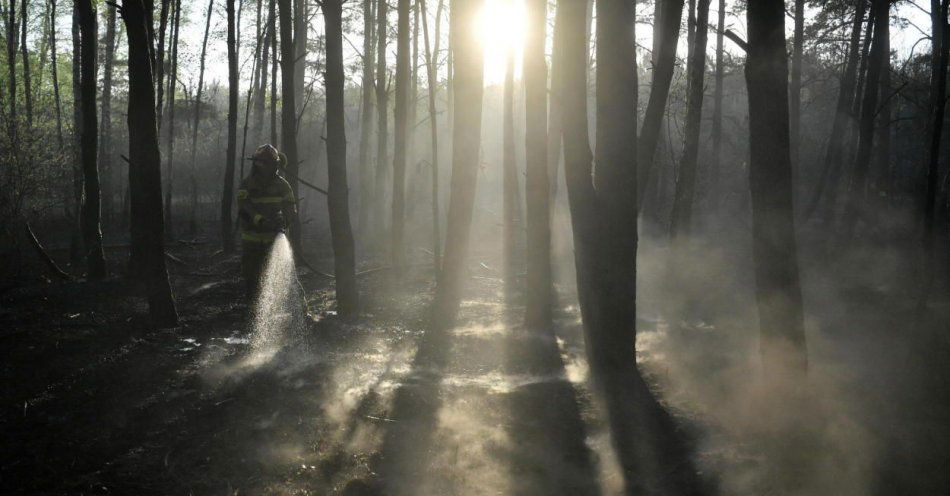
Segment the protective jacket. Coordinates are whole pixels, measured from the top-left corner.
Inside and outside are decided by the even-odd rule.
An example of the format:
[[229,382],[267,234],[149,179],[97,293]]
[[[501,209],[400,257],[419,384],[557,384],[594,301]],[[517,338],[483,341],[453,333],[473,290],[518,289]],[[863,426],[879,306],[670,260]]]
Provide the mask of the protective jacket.
[[278,232],[286,225],[282,224],[288,221],[296,215],[296,206],[292,188],[284,179],[276,174],[270,177],[262,177],[258,174],[252,173],[242,181],[240,187],[237,192],[237,196],[241,226],[241,239],[245,244],[250,243],[268,244],[273,242]]

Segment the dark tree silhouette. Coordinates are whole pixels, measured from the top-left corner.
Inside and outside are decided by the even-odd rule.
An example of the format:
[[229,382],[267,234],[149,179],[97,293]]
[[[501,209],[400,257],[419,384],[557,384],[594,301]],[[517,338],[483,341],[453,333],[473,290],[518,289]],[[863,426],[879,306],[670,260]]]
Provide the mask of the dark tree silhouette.
[[81,40],[81,85],[82,126],[80,130],[80,141],[84,191],[81,209],[81,225],[87,270],[90,279],[101,279],[106,273],[100,225],[101,208],[99,174],[97,159],[98,146],[97,97],[97,60],[98,42],[96,16],[91,0],[77,0],[76,7],[78,11]]
[[99,154],[98,159],[102,177],[102,206],[103,214],[107,221],[113,218],[115,208],[113,204],[115,189],[117,185],[113,180],[113,159],[114,151],[112,122],[113,70],[115,61],[116,39],[116,8],[114,4],[106,5],[107,15],[105,42],[105,58],[103,68],[103,85],[101,107]]
[[397,273],[404,264],[405,250],[403,241],[405,226],[405,181],[407,158],[410,94],[410,21],[411,9],[410,0],[398,0],[397,9],[397,50],[395,92],[394,127],[393,188],[392,192],[391,261]]
[[361,59],[362,67],[361,94],[361,115],[359,153],[359,172],[360,202],[358,228],[362,239],[367,238],[369,227],[369,217],[372,207],[373,184],[372,180],[373,172],[370,153],[374,107],[374,51],[374,0],[363,0],[363,51]]
[[213,10],[214,0],[209,0],[199,62],[199,72],[198,85],[196,90],[194,106],[194,120],[192,128],[192,138],[190,164],[191,202],[189,217],[189,232],[194,235],[197,231],[197,213],[198,195],[196,154],[197,154],[198,133],[200,125],[201,100],[204,87],[205,61],[207,50],[207,46],[211,23],[211,18]]
[[[289,177],[287,179],[293,190],[295,198],[299,203],[298,185],[299,163],[297,140],[296,97],[294,89],[295,71],[296,66],[294,41],[292,0],[278,0],[279,14],[280,49],[281,55],[281,151],[288,157],[285,167]],[[299,250],[300,246],[300,223],[299,216],[294,216],[294,223],[290,230],[290,238],[294,247]]]
[[161,164],[156,124],[155,99],[149,43],[148,21],[145,2],[141,0],[122,0],[121,12],[127,31],[129,53],[129,106],[128,110],[129,146],[129,177],[131,201],[131,248],[134,258],[142,264],[135,272],[144,278],[149,304],[150,316],[160,326],[175,326],[178,318],[165,264],[164,241],[164,221],[162,215]]
[[228,84],[228,138],[225,165],[224,183],[222,191],[221,211],[220,220],[223,251],[229,253],[234,251],[233,214],[235,159],[237,144],[237,120],[239,88],[238,83],[238,66],[235,29],[235,23],[234,0],[226,0],[226,7],[228,23],[227,32],[228,60],[229,73]]
[[344,76],[343,53],[342,0],[324,0],[321,5],[326,25],[326,61],[327,149],[329,185],[328,194],[328,209],[334,255],[334,261],[338,310],[341,315],[352,316],[358,312],[359,300],[355,269],[355,251],[349,209],[346,162],[346,145],[344,107]]

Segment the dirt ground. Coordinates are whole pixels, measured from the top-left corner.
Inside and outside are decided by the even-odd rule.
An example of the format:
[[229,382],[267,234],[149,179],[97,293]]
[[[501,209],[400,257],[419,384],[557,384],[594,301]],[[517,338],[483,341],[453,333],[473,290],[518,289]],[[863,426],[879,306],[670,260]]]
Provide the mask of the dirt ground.
[[[359,268],[365,310],[359,321],[343,321],[332,312],[332,281],[305,268],[299,274],[316,318],[302,327],[282,331],[262,354],[242,293],[237,257],[218,254],[212,243],[174,243],[169,249],[180,261],[169,265],[182,319],[179,328],[156,329],[149,324],[144,300],[126,280],[29,285],[0,294],[0,365],[4,379],[0,412],[0,494],[139,494],[548,495],[619,494],[621,482],[607,427],[590,391],[579,319],[571,298],[564,295],[555,335],[529,334],[519,326],[520,302],[507,300],[496,270],[476,256],[458,327],[443,335],[426,331],[426,311],[434,290],[431,268],[421,264],[398,284],[371,262]],[[671,303],[660,291],[643,290],[638,359],[675,415],[697,429],[697,466],[721,494],[945,494],[947,442],[945,381],[919,380],[935,370],[901,339],[915,310],[900,296],[903,284],[874,285],[860,278],[806,268],[808,304],[812,391],[792,408],[777,412],[770,388],[755,384],[754,314],[749,314],[749,295],[725,286],[705,286],[697,306],[680,294],[682,322],[668,322],[655,317]],[[736,287],[749,287],[744,274],[723,258],[712,272],[694,272],[690,277],[736,280]],[[655,254],[646,248],[641,255],[644,288],[659,288],[664,271],[652,269]],[[708,314],[701,306],[735,309],[707,322],[690,316]],[[326,254],[308,254],[317,267],[332,267]],[[108,254],[117,267],[122,252]],[[943,336],[934,347],[946,349]]]

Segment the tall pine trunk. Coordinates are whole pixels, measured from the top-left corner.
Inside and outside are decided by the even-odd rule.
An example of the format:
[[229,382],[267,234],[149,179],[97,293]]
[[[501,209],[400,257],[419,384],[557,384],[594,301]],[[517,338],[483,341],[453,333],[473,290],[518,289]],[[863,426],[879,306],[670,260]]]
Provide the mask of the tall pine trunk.
[[227,47],[228,69],[228,136],[225,165],[224,183],[222,193],[220,221],[223,250],[227,253],[234,252],[233,213],[235,164],[237,141],[237,120],[239,91],[238,80],[238,67],[236,39],[236,24],[234,4],[234,0],[226,0],[225,4],[227,15]]
[[407,160],[410,94],[410,21],[411,9],[410,0],[398,0],[397,9],[397,48],[394,120],[394,144],[391,237],[391,262],[397,273],[405,263],[404,231],[405,217],[405,180]]
[[749,110],[750,148],[751,154],[749,167],[753,223],[753,260],[761,340],[762,363],[771,378],[791,373],[803,373],[807,366],[807,359],[793,211],[792,168],[790,160],[790,144],[788,92],[788,68],[784,28],[784,2],[780,0],[761,0],[749,3],[747,15],[748,31],[748,55],[746,64]]
[[116,7],[112,5],[106,5],[107,12],[105,44],[105,57],[103,71],[103,86],[101,107],[99,155],[99,164],[102,175],[102,193],[103,203],[102,207],[107,223],[112,220],[115,212],[114,204],[115,184],[113,180],[113,157],[114,153],[112,123],[112,113],[113,70],[115,61],[116,39]]
[[638,195],[642,207],[647,186],[650,182],[661,127],[664,117],[675,67],[677,46],[679,38],[684,0],[658,0],[657,12],[661,13],[655,34],[656,46],[650,94],[638,142]]
[[[169,10],[175,0],[161,0],[159,20],[158,46],[152,48],[154,33],[150,33],[150,50],[154,50],[153,56],[155,60],[153,62],[155,82],[157,93],[157,101],[156,105],[158,130],[161,130],[162,125],[165,84],[164,80],[165,74],[165,60],[166,34],[168,27]],[[152,30],[151,21],[152,12],[148,12],[149,29]]]
[[[422,13],[421,17],[425,42],[425,63],[427,74],[427,86],[431,149],[431,190],[433,264],[437,275],[441,266],[440,204],[439,199],[439,139],[436,100],[436,94],[438,90],[437,71],[429,40],[428,15],[425,0],[420,0]],[[440,0],[436,18],[439,23],[442,6],[442,0]]]
[[843,233],[848,239],[853,233],[859,218],[868,216],[868,181],[875,128],[875,120],[878,110],[881,76],[889,55],[886,50],[888,43],[885,39],[888,34],[890,0],[873,0],[872,5],[872,15],[874,19],[873,37],[868,58],[868,70],[864,85],[859,126],[858,146],[855,156],[851,181],[849,186],[847,206],[843,220]]
[[549,328],[551,323],[552,301],[550,207],[549,202],[550,186],[548,174],[547,145],[547,70],[545,58],[546,0],[527,0],[527,28],[524,52],[524,73],[526,116],[526,225],[527,229],[526,258],[526,287],[525,300],[526,304],[525,323],[527,327],[539,330]]
[[718,193],[718,185],[722,156],[724,76],[725,62],[724,57],[725,5],[725,0],[718,0],[718,14],[716,48],[715,85],[711,133],[712,145],[712,155],[710,161],[709,172],[708,193],[710,200],[710,205],[714,207],[720,204]]
[[17,94],[16,73],[16,55],[18,43],[17,37],[16,8],[15,1],[11,1],[8,10],[8,17],[6,21],[7,46],[8,94],[9,113],[8,128],[9,138],[11,143],[16,143],[17,130],[16,107]]
[[21,41],[20,45],[22,56],[23,76],[25,108],[26,123],[28,131],[33,125],[33,102],[32,79],[30,67],[30,60],[27,41],[27,36],[28,26],[27,22],[28,12],[28,0],[22,0],[21,7]]
[[[299,203],[298,185],[299,163],[297,145],[296,95],[294,90],[295,52],[292,12],[292,0],[278,0],[281,61],[281,88],[282,94],[281,105],[281,149],[288,159],[285,167],[289,177],[287,179],[291,186],[295,198]],[[294,247],[299,250],[301,237],[299,216],[294,216],[295,224],[290,227],[290,237]]]
[[387,0],[378,0],[377,7],[377,58],[376,81],[376,98],[378,114],[377,131],[377,154],[375,175],[373,224],[374,226],[373,235],[376,239],[380,239],[383,233],[385,225],[384,218],[386,165],[388,160],[388,99],[387,76],[387,59],[386,59],[388,24],[387,20],[388,10]]
[[694,200],[703,106],[706,51],[708,35],[708,16],[710,0],[698,0],[695,31],[693,36],[694,44],[690,50],[691,56],[688,66],[688,93],[685,132],[685,142],[682,159],[679,166],[670,230],[671,237],[678,238],[688,234],[691,222]]
[[[51,67],[52,81],[54,93],[54,104],[56,116],[56,124],[58,144],[59,153],[64,153],[64,141],[62,117],[62,102],[59,83],[56,38],[56,7],[57,5],[56,0],[50,0],[50,27]],[[11,118],[11,125],[16,121]],[[15,79],[10,78],[11,82]]]
[[191,203],[189,217],[189,231],[192,235],[197,233],[197,205],[198,201],[197,184],[197,166],[196,161],[198,137],[200,122],[201,98],[202,98],[207,47],[213,9],[214,0],[209,0],[204,33],[199,64],[199,76],[194,105],[194,120],[192,130],[192,135],[190,167]]
[[175,118],[178,62],[178,51],[180,32],[181,6],[181,0],[175,0],[170,53],[170,69],[167,88],[168,122],[166,129],[166,172],[165,205],[165,225],[167,234],[170,238],[174,236],[172,210],[174,179],[174,170]]
[[444,258],[438,282],[434,308],[435,325],[444,328],[452,325],[456,318],[460,302],[463,279],[465,275],[478,172],[481,131],[483,86],[483,54],[478,39],[479,33],[473,21],[482,3],[475,0],[452,0],[450,11],[450,36],[452,49],[454,53],[454,73],[452,81],[454,105],[452,151],[453,159],[451,184]]
[[164,231],[162,212],[161,167],[155,112],[156,108],[149,41],[148,18],[143,0],[123,0],[120,11],[126,26],[129,50],[129,104],[128,111],[131,212],[131,249],[141,264],[138,275],[144,278],[147,292],[151,317],[159,325],[171,327],[177,324],[178,318],[165,264]]
[[326,78],[327,141],[328,175],[328,209],[333,247],[338,311],[342,316],[352,316],[358,312],[359,302],[355,268],[355,250],[349,209],[346,162],[345,111],[344,90],[345,78],[343,56],[342,0],[325,0],[322,5],[326,28]]
[[372,180],[373,170],[371,161],[370,148],[373,130],[374,98],[374,60],[373,56],[375,21],[373,8],[375,0],[363,0],[363,51],[361,60],[362,66],[361,94],[362,105],[361,110],[359,156],[359,173],[360,201],[358,227],[362,240],[366,240],[369,230],[369,220],[373,202],[373,184]]
[[272,0],[270,7],[271,11],[270,19],[271,47],[271,95],[269,103],[270,109],[270,143],[276,146],[278,142],[278,117],[277,105],[278,99],[278,82],[277,78],[278,72],[278,39],[276,5],[276,0]]
[[794,177],[795,171],[800,168],[799,157],[800,150],[801,120],[802,66],[803,62],[805,10],[805,0],[794,0],[794,8],[793,15],[794,21],[789,100],[790,114],[790,151]]
[[517,169],[517,162],[514,119],[514,101],[515,83],[514,79],[515,61],[514,51],[510,50],[507,55],[506,72],[503,97],[503,121],[502,125],[503,141],[503,189],[502,193],[503,215],[503,236],[504,280],[508,296],[515,296],[515,283],[520,267],[520,259],[518,255],[518,242],[522,232],[521,219],[520,182]]
[[304,102],[304,97],[303,99],[306,70],[306,62],[308,34],[309,4],[309,0],[293,0],[293,24],[294,58],[295,62],[294,75],[295,115],[300,116]]
[[80,130],[80,139],[84,192],[81,213],[81,226],[88,276],[92,279],[102,279],[106,274],[100,225],[101,209],[99,175],[97,160],[98,130],[96,102],[97,90],[97,59],[98,43],[96,15],[91,0],[77,0],[76,6],[79,18],[81,42],[81,84],[82,126]]

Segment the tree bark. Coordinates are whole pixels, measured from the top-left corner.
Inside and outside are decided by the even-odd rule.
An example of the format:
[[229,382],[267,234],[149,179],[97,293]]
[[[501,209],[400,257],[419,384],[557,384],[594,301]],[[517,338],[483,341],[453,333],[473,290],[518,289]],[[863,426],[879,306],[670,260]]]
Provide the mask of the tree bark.
[[868,70],[864,86],[864,91],[859,130],[858,146],[854,161],[854,165],[849,190],[847,207],[843,221],[844,225],[843,235],[850,238],[860,217],[868,214],[868,179],[874,132],[875,119],[878,109],[878,101],[881,77],[888,54],[885,50],[888,44],[885,38],[888,34],[890,0],[873,0],[872,5],[872,14],[874,18],[873,38],[869,55]]
[[388,25],[387,20],[388,9],[387,0],[378,0],[377,7],[377,46],[376,99],[378,112],[377,133],[377,158],[375,175],[374,202],[375,209],[373,213],[374,237],[381,238],[385,225],[384,218],[386,166],[388,158],[388,102],[387,79],[387,63],[386,56]]
[[517,163],[514,120],[514,100],[515,84],[514,79],[515,61],[514,51],[510,49],[507,56],[506,75],[504,84],[503,107],[503,164],[503,252],[505,268],[504,276],[506,289],[509,297],[515,294],[515,283],[520,266],[518,242],[522,232],[521,219],[520,183],[517,168]]
[[799,162],[801,115],[802,72],[804,39],[804,20],[805,0],[795,0],[793,16],[794,20],[790,84],[790,151],[794,179],[795,172],[800,166]]
[[363,0],[363,39],[361,96],[362,100],[359,153],[359,169],[360,203],[358,224],[361,237],[364,241],[368,235],[370,213],[373,206],[373,184],[372,180],[373,170],[371,161],[370,150],[374,109],[374,92],[373,88],[374,72],[374,60],[373,56],[374,40],[374,14],[373,10],[374,0]]
[[[431,148],[431,193],[433,252],[433,262],[436,274],[438,275],[441,265],[440,203],[439,198],[439,139],[436,103],[436,94],[438,90],[437,69],[430,46],[427,11],[425,0],[420,0],[422,12],[421,16],[425,43],[425,63],[427,71],[427,85]],[[442,0],[440,0],[436,19],[440,23]]]
[[196,161],[198,133],[200,124],[200,115],[205,69],[205,64],[208,40],[210,29],[214,0],[209,0],[204,33],[199,64],[199,74],[198,85],[196,91],[194,107],[194,121],[192,131],[192,138],[190,164],[191,204],[189,218],[189,231],[192,235],[197,233],[197,204],[198,200],[196,170]]
[[277,115],[278,87],[277,75],[278,71],[278,36],[277,25],[276,0],[272,0],[270,7],[270,19],[271,47],[271,85],[270,112],[270,143],[276,146],[278,139]]
[[725,55],[724,46],[725,16],[725,0],[718,0],[718,22],[716,50],[715,84],[711,134],[712,142],[712,154],[710,162],[708,194],[711,201],[710,205],[714,208],[719,205],[718,184],[722,157],[723,119],[723,110]]
[[[50,34],[52,83],[54,92],[54,103],[55,107],[58,145],[59,152],[63,152],[64,148],[64,141],[62,119],[62,103],[59,84],[56,39],[56,0],[50,0]],[[11,125],[14,121],[11,118]],[[10,78],[11,82],[15,79]]]
[[326,28],[326,76],[327,141],[328,175],[328,209],[333,247],[338,311],[342,316],[352,316],[358,312],[359,302],[355,268],[355,251],[349,211],[346,160],[345,112],[344,89],[345,79],[343,55],[342,0],[325,0],[322,5]]
[[881,37],[883,48],[883,58],[879,89],[879,97],[880,103],[877,113],[875,129],[877,143],[874,149],[874,165],[873,170],[876,175],[873,186],[874,194],[888,194],[890,179],[891,127],[893,115],[891,100],[892,93],[890,54],[891,50],[890,41],[890,27],[889,22],[883,26],[886,31]]
[[698,0],[696,26],[693,39],[694,44],[690,51],[691,55],[688,70],[688,94],[684,149],[678,172],[670,230],[671,238],[681,238],[688,234],[692,217],[702,116],[707,38],[708,15],[710,0]]
[[[300,201],[298,187],[299,163],[297,146],[296,101],[294,87],[295,57],[295,50],[293,34],[292,0],[278,0],[281,59],[281,85],[282,97],[281,120],[281,144],[282,152],[287,156],[287,162],[285,167],[289,177],[287,179],[291,186],[296,200]],[[290,239],[295,249],[300,250],[300,225],[299,216],[295,216],[294,223],[290,231]]]
[[410,80],[410,23],[411,9],[410,0],[397,0],[397,49],[394,116],[394,142],[391,245],[391,262],[397,273],[403,267],[405,254],[403,244],[405,216],[405,176],[406,172],[409,118]]
[[[151,46],[153,43],[154,32],[150,34],[150,50],[155,49],[153,65],[155,69],[155,84],[157,92],[157,101],[156,105],[157,119],[157,125],[160,132],[163,118],[165,59],[165,50],[166,34],[168,26],[169,9],[174,0],[161,0],[159,23],[158,44],[157,48]],[[148,29],[152,30],[151,21],[151,12],[148,12],[150,28]]]
[[238,82],[238,63],[237,56],[234,0],[226,0],[225,4],[227,15],[227,32],[228,82],[228,135],[224,181],[220,218],[221,226],[222,246],[225,253],[232,253],[234,249],[233,221],[232,208],[234,192],[235,159],[237,143],[237,120],[239,89]]
[[562,17],[558,18],[557,13],[564,12],[556,10],[555,14],[551,54],[551,71],[550,79],[551,83],[548,110],[547,151],[549,185],[549,201],[553,212],[557,196],[560,162],[562,158],[563,100],[564,96],[563,91],[563,64],[562,60],[563,44],[563,25],[566,21]]
[[473,21],[482,3],[475,0],[452,0],[450,11],[450,37],[455,59],[452,84],[454,104],[452,152],[453,156],[452,176],[444,257],[434,304],[435,325],[445,329],[454,323],[460,303],[462,282],[465,274],[471,223],[473,215],[479,160],[482,112],[483,82],[483,55],[478,39],[479,33]]
[[174,153],[175,131],[175,118],[178,60],[178,51],[180,31],[181,5],[181,0],[175,0],[170,52],[170,69],[167,88],[168,122],[166,133],[166,177],[165,200],[165,226],[167,235],[170,239],[174,234],[172,210],[174,179]]
[[162,213],[161,164],[156,124],[156,108],[149,38],[147,10],[144,0],[123,0],[121,10],[128,38],[129,54],[129,105],[128,112],[131,209],[132,213],[131,232],[131,249],[141,263],[139,274],[144,278],[147,289],[150,315],[159,326],[176,326],[178,318],[165,264],[164,247],[164,230]]
[[304,100],[303,96],[306,71],[307,64],[306,59],[308,47],[307,48],[309,15],[309,0],[293,0],[293,25],[294,57],[295,63],[294,74],[295,116],[299,116],[302,111]]
[[650,95],[638,142],[638,195],[642,207],[647,186],[650,182],[659,135],[666,108],[675,67],[677,47],[684,4],[684,0],[656,0],[661,3],[657,10],[662,14],[655,33],[656,47],[654,54],[654,63]]
[[762,0],[749,3],[747,13],[748,35],[748,55],[746,65],[746,76],[748,91],[751,159],[749,167],[753,222],[753,259],[760,326],[762,361],[767,373],[773,376],[790,373],[805,373],[807,359],[793,211],[793,202],[788,110],[788,69],[784,30],[784,2],[780,0]]
[[[268,7],[267,21],[264,26],[262,35],[263,45],[259,55],[259,63],[257,69],[259,73],[259,86],[254,101],[254,125],[252,133],[255,143],[262,143],[265,139],[264,135],[265,109],[265,99],[267,94],[268,82],[268,72],[270,68],[269,57],[273,32],[271,27],[272,21],[273,7]],[[273,6],[274,0],[270,0],[270,5]]]
[[547,141],[547,70],[545,58],[546,0],[528,0],[527,5],[527,24],[523,66],[524,72],[526,115],[526,225],[527,229],[526,262],[525,324],[529,328],[539,330],[550,329],[552,314],[551,240],[550,221],[550,186],[548,172]]
[[116,7],[112,5],[106,5],[107,13],[105,44],[106,42],[105,52],[102,99],[101,106],[99,156],[99,165],[102,172],[102,193],[104,214],[107,222],[113,219],[114,213],[114,188],[115,184],[112,180],[113,174],[113,160],[114,150],[112,132],[112,105],[113,73],[116,45]]
[[17,39],[16,6],[15,1],[11,1],[9,6],[7,24],[7,57],[9,105],[9,124],[8,131],[11,143],[16,143],[17,130],[16,117],[17,84],[16,83],[16,55],[18,43]]
[[96,99],[97,93],[97,61],[98,41],[96,15],[91,0],[77,0],[76,6],[79,18],[81,42],[81,84],[82,126],[80,130],[80,139],[84,192],[81,213],[81,224],[87,269],[89,278],[96,280],[104,277],[106,273],[100,225],[100,189],[97,156],[98,137]]

